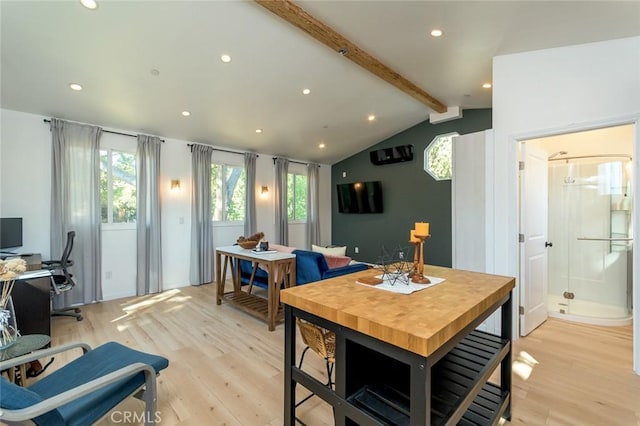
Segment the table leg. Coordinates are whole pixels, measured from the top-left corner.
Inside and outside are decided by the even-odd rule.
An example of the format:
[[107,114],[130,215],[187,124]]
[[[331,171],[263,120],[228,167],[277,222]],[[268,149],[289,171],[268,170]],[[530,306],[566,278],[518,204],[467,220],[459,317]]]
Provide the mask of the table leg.
[[274,308],[274,302],[276,295],[276,282],[275,275],[276,271],[274,267],[274,262],[268,262],[268,302],[267,300],[268,308],[268,316],[267,314],[268,330],[273,332],[275,329],[275,316],[276,311]]
[[229,261],[231,262],[232,272],[232,280],[234,289],[234,293],[239,293],[241,290],[241,271],[240,262],[241,260],[237,258],[235,260],[235,265],[230,257]]
[[[215,259],[216,259],[215,263],[216,273],[216,287],[217,285],[216,304],[221,306],[221,302],[224,291],[224,283],[221,268],[221,254],[216,251]],[[226,265],[226,256],[225,258],[225,267]],[[226,269],[225,272],[226,274]]]
[[290,260],[288,271],[289,269],[289,281],[288,283],[290,287],[296,286],[296,272],[297,274],[296,265],[296,259],[294,258]]
[[249,285],[248,290],[249,295],[252,291],[253,284],[254,280],[259,264],[258,262],[253,262],[253,267]]
[[285,306],[285,347],[284,356],[285,360],[284,377],[284,426],[295,425],[295,397],[296,383],[292,377],[292,370],[295,365],[296,359],[296,333],[295,320],[290,306]]
[[26,365],[28,364],[22,364],[19,366],[20,376],[20,386],[25,387],[26,387],[26,381],[27,377],[26,370]]

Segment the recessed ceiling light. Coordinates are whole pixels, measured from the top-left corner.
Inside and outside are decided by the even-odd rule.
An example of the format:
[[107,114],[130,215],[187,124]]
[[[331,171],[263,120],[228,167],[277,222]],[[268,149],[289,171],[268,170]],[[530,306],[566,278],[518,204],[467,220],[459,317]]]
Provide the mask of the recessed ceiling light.
[[439,37],[443,35],[443,34],[442,30],[436,29],[435,29],[430,32],[431,36],[435,37]]
[[258,134],[263,132],[264,131],[260,128],[259,128],[255,130],[256,134],[257,132]]
[[151,69],[150,72],[150,74],[154,76],[158,76],[160,73],[160,71],[156,69]]
[[302,93],[305,95],[307,95],[311,93],[311,90],[307,88],[303,89]]
[[323,143],[321,143],[317,146],[321,149],[324,149],[326,145]]
[[183,110],[181,114],[183,114],[181,115],[187,117],[191,115],[191,113],[190,112],[185,110],[184,112]]
[[376,116],[372,114],[367,117],[368,121],[374,121],[376,118]]
[[91,10],[93,10],[97,8],[98,6],[97,2],[94,0],[80,0],[81,4],[85,7]]
[[490,83],[485,83],[481,86],[484,88],[491,88],[492,86],[492,84]]
[[227,54],[223,54],[222,56],[221,54],[221,61],[225,63],[227,63],[231,62],[231,56]]
[[84,89],[83,88],[80,84],[74,83],[70,83],[69,86],[72,90],[76,91],[80,91]]

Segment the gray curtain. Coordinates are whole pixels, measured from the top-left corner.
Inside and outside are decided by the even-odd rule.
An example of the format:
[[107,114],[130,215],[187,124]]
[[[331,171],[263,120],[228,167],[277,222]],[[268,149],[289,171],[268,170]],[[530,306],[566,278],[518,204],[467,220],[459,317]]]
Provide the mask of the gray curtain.
[[137,281],[136,291],[138,296],[152,293],[162,292],[162,268],[160,190],[159,186],[160,174],[160,156],[162,143],[159,138],[145,135],[138,135],[136,160],[137,178]]
[[244,228],[244,236],[250,236],[257,232],[256,217],[256,162],[257,154],[253,153],[244,153],[244,162],[246,177],[245,215]]
[[192,213],[191,246],[191,256],[190,279],[192,285],[198,285],[214,281],[214,260],[211,203],[211,176],[213,147],[194,144],[192,148],[192,183],[191,206]]
[[62,293],[54,298],[53,306],[57,309],[73,305],[90,303],[102,300],[101,273],[101,232],[100,173],[100,155],[99,140],[103,129],[98,127],[69,122],[58,119],[51,119],[52,149],[50,259],[60,259],[66,242],[67,232],[72,230],[77,232],[70,258],[75,262],[70,269],[76,284],[73,290]]
[[288,167],[289,162],[288,159],[282,158],[275,158],[275,184],[274,193],[275,215],[275,233],[279,244],[284,245],[288,245],[288,228],[287,189]]
[[307,166],[307,240],[308,248],[311,249],[311,244],[320,245],[320,234],[319,211],[319,165],[309,163]]

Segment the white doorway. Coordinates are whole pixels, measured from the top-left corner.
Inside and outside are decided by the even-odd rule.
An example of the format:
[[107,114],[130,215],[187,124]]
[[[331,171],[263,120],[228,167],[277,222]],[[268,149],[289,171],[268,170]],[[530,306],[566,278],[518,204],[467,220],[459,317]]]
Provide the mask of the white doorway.
[[621,325],[630,323],[632,306],[633,228],[633,175],[632,164],[635,124],[629,124],[520,141],[520,158],[524,167],[519,176],[520,192],[519,230],[521,234],[519,271],[520,291],[520,335],[526,335],[546,320],[547,315],[569,320],[602,325]]

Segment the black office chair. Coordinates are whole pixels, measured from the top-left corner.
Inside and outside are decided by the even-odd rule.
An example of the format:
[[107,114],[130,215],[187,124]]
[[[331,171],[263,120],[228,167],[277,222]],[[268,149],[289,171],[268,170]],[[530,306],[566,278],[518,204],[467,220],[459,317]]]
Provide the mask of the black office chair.
[[[73,265],[73,261],[69,257],[71,253],[75,236],[75,231],[69,231],[67,234],[67,241],[60,260],[56,260],[42,261],[42,267],[52,271],[51,281],[52,291],[52,297],[61,293],[72,290],[75,285],[72,275],[67,269]],[[81,309],[74,307],[59,309],[52,309],[51,316],[66,316],[75,317],[77,321],[83,320]]]

